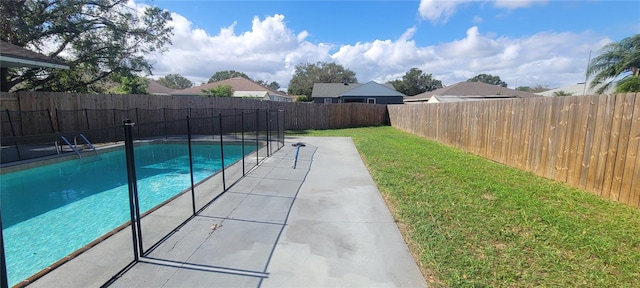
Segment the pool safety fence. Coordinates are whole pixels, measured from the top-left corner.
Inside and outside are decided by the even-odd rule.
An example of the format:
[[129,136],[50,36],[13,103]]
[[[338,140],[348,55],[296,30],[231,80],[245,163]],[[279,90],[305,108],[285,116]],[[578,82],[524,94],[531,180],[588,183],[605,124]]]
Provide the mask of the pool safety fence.
[[[129,119],[137,124],[163,122],[182,119],[187,115],[196,118],[206,118],[215,117],[221,114],[224,116],[237,115],[244,111],[250,113],[257,110],[253,109],[242,109],[192,108],[172,109],[168,108],[158,109],[145,109],[136,108],[132,109],[90,109],[68,110],[57,109],[53,110],[13,111],[6,109],[0,112],[0,132],[3,137],[37,135],[46,134],[65,133],[120,126],[123,119]],[[268,111],[263,108],[259,111]]]
[[[47,115],[53,115],[47,110],[24,112],[17,113],[9,111],[4,111],[2,119],[3,131],[12,131],[0,137],[0,142],[2,146],[1,163],[7,163],[49,156],[67,155],[76,147],[81,155],[85,152],[89,152],[84,146],[83,139],[79,138],[81,134],[97,147],[107,144],[120,142],[124,140],[121,122],[125,119],[131,120],[135,124],[134,129],[139,137],[154,138],[162,137],[167,138],[186,134],[186,127],[184,122],[187,116],[192,119],[192,131],[194,135],[214,135],[213,126],[206,123],[216,117],[223,117],[224,132],[228,135],[239,135],[243,131],[258,131],[257,136],[263,138],[284,137],[284,128],[278,135],[266,133],[268,127],[278,125],[284,126],[284,112],[280,110],[215,109],[193,109],[165,109],[151,110],[141,109],[119,110],[94,110],[88,109],[68,111],[56,110],[55,117],[51,118]],[[48,131],[34,130],[30,127],[44,127],[36,122],[47,122]],[[72,145],[65,144],[62,138],[67,138]]]
[[[264,159],[284,147],[284,113],[280,110],[244,110],[220,111],[215,116],[206,111],[193,109],[191,114],[180,118],[155,122],[137,122],[132,119],[124,119],[119,126],[37,136],[18,136],[3,140],[3,163],[6,150],[14,150],[14,160],[44,159],[48,162],[59,160],[63,157],[77,160],[79,156],[88,158],[91,153],[75,143],[80,133],[97,147],[98,158],[105,151],[124,146],[124,160],[119,160],[116,171],[97,171],[93,173],[114,173],[120,175],[117,182],[127,185],[127,199],[109,199],[126,206],[128,216],[124,216],[122,225],[87,243],[83,247],[46,264],[44,269],[16,277],[15,265],[5,262],[13,251],[31,248],[13,241],[9,248],[6,240],[12,240],[7,233],[0,234],[3,266],[7,271],[2,270],[2,287],[27,285],[120,231],[131,229],[131,242],[129,247],[116,247],[120,251],[131,251],[130,256],[125,257],[112,268],[114,277],[111,281],[157,247],[166,239],[260,164]],[[152,179],[157,172],[166,173],[165,180],[183,183],[180,191],[151,206],[147,203],[152,193],[163,193],[163,184]],[[156,144],[179,147],[163,155],[143,155],[145,150],[137,148]],[[14,218],[15,209],[8,211],[0,204],[1,217],[0,228],[6,229],[20,221]],[[85,201],[88,196],[65,191],[63,202]],[[90,227],[90,221],[100,220],[86,211],[80,219],[87,222],[79,225]],[[50,239],[57,238],[64,242],[66,237],[74,237],[73,233],[54,233],[45,236]],[[79,176],[76,172],[60,174],[58,181],[63,182]],[[76,169],[90,170],[93,164],[79,161]],[[44,238],[42,234],[32,230],[33,235],[22,235],[28,238]],[[52,144],[62,137],[70,139],[69,144],[58,142],[57,148]],[[190,174],[175,180],[176,173]],[[33,212],[34,216],[47,213],[48,211]],[[41,241],[55,246],[56,241]],[[61,203],[53,209],[61,208],[67,203]],[[98,159],[94,161],[113,161],[113,159]],[[37,252],[45,254],[46,248]],[[5,169],[21,165],[9,165]],[[9,198],[17,195],[1,195]],[[95,269],[106,269],[102,265]]]

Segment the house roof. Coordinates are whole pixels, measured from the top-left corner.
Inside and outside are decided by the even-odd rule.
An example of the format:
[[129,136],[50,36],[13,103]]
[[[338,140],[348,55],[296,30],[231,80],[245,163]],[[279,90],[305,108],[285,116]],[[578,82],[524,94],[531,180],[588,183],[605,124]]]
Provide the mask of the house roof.
[[[602,86],[600,85],[590,89],[590,85],[588,82],[585,87],[585,83],[579,83],[577,84],[564,86],[557,88],[541,92],[536,94],[544,96],[555,96],[554,93],[556,92],[563,91],[570,94],[574,96],[585,95],[595,95],[599,94],[596,91]],[[615,89],[613,85],[603,93],[605,94],[613,94]],[[585,90],[586,87],[586,92]]]
[[361,83],[314,83],[312,91],[312,98],[336,98],[345,92],[358,87],[362,85]]
[[60,61],[54,59],[43,54],[32,51],[5,41],[0,41],[0,67],[43,67],[63,69],[69,69],[68,65]]
[[172,94],[175,90],[164,86],[156,81],[152,79],[148,79],[149,81],[149,85],[146,90],[149,94],[160,95],[167,95]]
[[427,101],[433,96],[464,96],[467,98],[473,97],[486,98],[489,96],[514,96],[517,98],[521,98],[540,97],[540,95],[528,92],[515,90],[503,87],[499,85],[493,85],[481,82],[461,82],[435,90],[422,93],[417,95],[403,98],[405,102]]
[[201,95],[203,90],[214,88],[223,85],[227,85],[231,86],[234,91],[264,91],[270,94],[275,94],[283,96],[287,96],[283,93],[260,85],[255,82],[245,78],[241,77],[237,77],[219,81],[205,84],[198,86],[185,89],[181,90],[176,90],[171,94],[188,95]]
[[380,84],[373,81],[369,82],[345,92],[341,95],[342,97],[353,96],[367,96],[382,97],[395,96],[404,97],[405,95],[386,85]]
[[314,83],[312,94],[312,98],[330,98],[362,96],[373,96],[377,97],[394,96],[404,97],[405,95],[395,90],[391,84],[382,84],[372,81],[363,84],[359,83]]
[[481,96],[451,96],[447,95],[445,96],[433,95],[429,100],[429,102],[446,103],[460,102],[477,101],[491,100],[510,99],[518,98],[517,96],[497,95],[490,95],[479,97]]

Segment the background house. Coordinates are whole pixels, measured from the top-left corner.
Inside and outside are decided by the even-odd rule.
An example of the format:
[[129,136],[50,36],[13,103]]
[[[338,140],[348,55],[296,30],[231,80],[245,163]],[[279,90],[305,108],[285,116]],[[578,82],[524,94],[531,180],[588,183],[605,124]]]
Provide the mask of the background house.
[[[593,88],[590,88],[590,83],[576,83],[578,84],[564,86],[537,93],[536,94],[549,97],[556,96],[555,93],[561,93],[561,91],[572,96],[593,95],[598,95],[597,91],[601,86],[600,84]],[[614,93],[615,87],[613,84],[609,89],[605,90],[603,94],[609,95]]]
[[417,95],[404,98],[404,103],[408,104],[425,103],[439,103],[452,102],[471,101],[494,100],[520,98],[543,97],[533,93],[506,88],[499,85],[493,85],[481,82],[461,82],[452,85],[431,91],[425,92]]
[[395,90],[390,84],[384,85],[372,81],[363,84],[357,83],[314,83],[312,93],[313,103],[358,103],[381,104],[403,104],[403,98],[405,95]]
[[[169,94],[174,95],[187,95],[191,96],[196,95],[204,95],[203,90],[211,89],[220,86],[229,85],[234,91],[233,97],[246,98],[254,98],[263,100],[283,102],[293,102],[293,97],[290,97],[283,92],[277,91],[263,86],[251,80],[241,77],[237,77],[219,81],[179,90],[174,90]],[[147,91],[153,94],[152,91]]]
[[152,79],[148,79],[149,81],[149,85],[146,89],[148,94],[157,95],[170,95],[176,91],[176,90],[169,88],[164,86],[158,82]]

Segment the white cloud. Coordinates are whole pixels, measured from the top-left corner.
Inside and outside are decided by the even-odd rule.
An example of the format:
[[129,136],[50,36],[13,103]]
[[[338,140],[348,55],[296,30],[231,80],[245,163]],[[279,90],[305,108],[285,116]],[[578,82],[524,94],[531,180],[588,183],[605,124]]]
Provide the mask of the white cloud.
[[495,6],[500,8],[511,9],[524,8],[539,4],[544,4],[549,1],[547,0],[496,0],[495,2]]
[[589,51],[597,51],[612,40],[590,32],[576,33],[557,33],[543,32],[518,38],[512,38],[491,34],[483,34],[477,26],[469,27],[466,31],[460,31],[461,39],[430,46],[420,46],[412,39],[421,32],[414,26],[402,31],[397,39],[380,39],[337,46],[333,44],[308,42],[308,31],[295,32],[286,25],[284,16],[278,14],[261,19],[256,17],[252,21],[252,28],[248,31],[237,31],[235,22],[221,29],[214,36],[196,27],[181,15],[173,14],[172,24],[175,28],[172,45],[164,55],[151,55],[147,58],[154,63],[154,73],[155,77],[177,72],[195,82],[206,82],[211,75],[218,71],[231,69],[243,72],[257,80],[277,81],[282,87],[286,87],[293,74],[296,65],[302,63],[335,62],[355,72],[360,82],[375,81],[383,83],[400,77],[413,67],[417,67],[448,85],[462,81],[482,73],[496,75],[511,85],[532,86],[540,84],[552,87],[584,81],[584,72],[587,63]]
[[420,15],[423,19],[427,19],[434,23],[440,22],[445,23],[447,22],[449,17],[453,15],[456,11],[456,7],[461,4],[465,2],[471,2],[469,1],[455,0],[451,1],[433,0],[421,0],[419,6],[418,11]]
[[[193,27],[191,22],[183,16],[173,13],[171,24],[174,28],[173,44],[164,55],[155,54],[147,57],[154,65],[154,75],[159,76],[174,73],[191,76],[191,80],[197,82],[204,82],[217,71],[228,70],[235,70],[243,72],[259,80],[287,82],[290,77],[289,73],[282,73],[283,68],[292,71],[296,63],[307,61],[312,62],[330,59],[328,55],[331,45],[312,45],[304,39],[309,35],[305,30],[297,34],[285,26],[283,15],[277,14],[261,19],[255,17],[252,21],[251,31],[235,32],[236,22],[220,29],[217,35],[211,35],[201,29]],[[280,79],[265,78],[261,79],[254,75],[279,75]]]
[[[418,12],[422,19],[426,19],[434,23],[446,23],[450,17],[456,13],[458,6],[471,2],[493,2],[495,7],[510,10],[529,7],[541,4],[546,4],[549,0],[421,0],[419,5]],[[476,16],[472,19],[476,23],[482,22],[482,18]]]

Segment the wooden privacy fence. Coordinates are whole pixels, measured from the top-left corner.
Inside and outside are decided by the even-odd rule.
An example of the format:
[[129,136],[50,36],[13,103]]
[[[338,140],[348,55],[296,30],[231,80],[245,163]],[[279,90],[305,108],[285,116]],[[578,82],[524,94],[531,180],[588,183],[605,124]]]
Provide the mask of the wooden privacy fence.
[[391,125],[401,130],[444,143],[495,161],[551,179],[564,182],[606,198],[640,208],[640,157],[637,156],[640,148],[640,93],[596,96],[577,96],[464,102],[452,103],[405,105],[392,105],[388,107]]
[[[113,111],[129,111],[136,110],[142,113],[154,113],[159,121],[168,117],[183,117],[187,115],[173,115],[183,109],[211,111],[236,110],[283,110],[285,114],[285,129],[292,130],[315,129],[326,129],[388,125],[388,115],[386,105],[366,104],[357,103],[329,104],[299,103],[264,101],[252,99],[193,96],[131,95],[107,94],[82,94],[35,92],[19,92],[17,93],[0,93],[0,112],[2,123],[2,136],[14,135],[18,136],[57,132],[62,132],[71,127],[105,127],[123,119],[115,119],[121,112]],[[65,116],[63,122],[60,114]],[[104,117],[95,116],[104,114]]]

